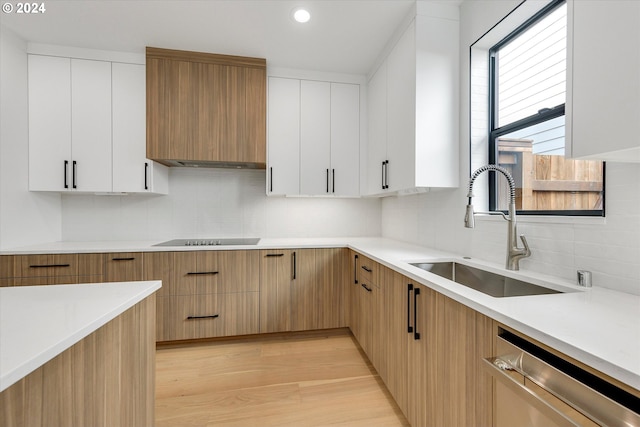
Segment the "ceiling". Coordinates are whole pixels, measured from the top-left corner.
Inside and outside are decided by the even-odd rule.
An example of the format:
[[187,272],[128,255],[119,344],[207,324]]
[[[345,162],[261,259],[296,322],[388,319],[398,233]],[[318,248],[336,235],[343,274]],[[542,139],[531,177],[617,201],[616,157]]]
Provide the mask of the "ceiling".
[[[1,13],[0,25],[8,27],[26,41],[77,47],[143,53],[145,46],[149,46],[266,58],[270,66],[308,70],[367,75],[387,42],[415,2],[411,0],[162,0],[80,0],[70,1],[56,0],[45,2],[46,11],[42,14]],[[306,7],[313,15],[307,24],[295,23],[290,17],[292,10],[300,6]]]

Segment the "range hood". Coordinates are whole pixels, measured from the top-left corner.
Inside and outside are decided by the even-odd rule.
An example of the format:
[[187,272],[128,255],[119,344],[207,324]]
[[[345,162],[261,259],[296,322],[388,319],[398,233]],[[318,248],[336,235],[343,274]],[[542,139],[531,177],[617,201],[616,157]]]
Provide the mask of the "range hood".
[[159,161],[167,166],[174,167],[206,168],[221,168],[244,169],[266,169],[266,165],[263,163],[237,162],[219,161],[184,160],[168,160],[164,159]]

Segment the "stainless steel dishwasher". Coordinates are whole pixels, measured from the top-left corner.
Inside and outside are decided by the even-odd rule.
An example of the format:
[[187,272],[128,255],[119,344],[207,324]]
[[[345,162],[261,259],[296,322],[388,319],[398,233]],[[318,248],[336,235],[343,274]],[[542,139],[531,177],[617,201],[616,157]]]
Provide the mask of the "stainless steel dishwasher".
[[640,426],[640,398],[619,388],[512,333],[501,330],[497,338],[497,357],[484,359],[484,365],[495,380],[494,397],[495,404],[494,427],[610,426]]

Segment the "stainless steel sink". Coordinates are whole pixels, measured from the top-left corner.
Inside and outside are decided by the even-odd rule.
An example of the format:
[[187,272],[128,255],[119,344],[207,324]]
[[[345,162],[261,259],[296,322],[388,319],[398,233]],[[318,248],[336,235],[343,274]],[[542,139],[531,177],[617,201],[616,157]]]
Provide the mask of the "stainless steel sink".
[[548,288],[490,272],[454,262],[436,262],[434,263],[409,263],[412,265],[458,283],[494,297],[508,297],[563,293],[563,291]]

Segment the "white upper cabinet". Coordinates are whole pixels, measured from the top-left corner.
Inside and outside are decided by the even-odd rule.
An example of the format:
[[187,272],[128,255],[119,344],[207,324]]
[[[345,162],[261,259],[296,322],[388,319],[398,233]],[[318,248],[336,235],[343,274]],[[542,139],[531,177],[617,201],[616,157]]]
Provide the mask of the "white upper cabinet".
[[113,179],[113,192],[148,192],[168,194],[168,172],[167,167],[152,161],[146,158],[146,69],[144,65],[137,64],[117,63],[113,62],[112,67],[112,99],[113,115],[112,119]]
[[390,192],[398,194],[426,191],[431,188],[455,188],[459,185],[458,130],[458,96],[459,92],[458,23],[457,19],[437,17],[417,14],[369,81],[369,127],[367,189],[368,195],[383,195]]
[[71,59],[71,134],[72,148],[71,152],[72,164],[72,188],[85,192],[108,192],[112,191],[111,126],[111,62]]
[[608,1],[568,1],[568,49],[566,114],[567,126],[568,156],[578,159],[630,162],[640,162],[640,1],[612,0]]
[[267,195],[299,195],[300,189],[300,81],[295,79],[268,77],[268,142]]
[[29,55],[28,59],[29,103],[29,186],[30,190],[50,191],[64,191],[71,188],[70,182],[71,154],[71,60],[67,58]]
[[359,197],[360,193],[360,86],[356,84],[274,77],[269,77],[268,108],[268,164],[267,195],[283,195]]
[[330,177],[331,183],[330,192],[337,196],[348,196],[355,197],[360,196],[360,86],[355,84],[331,83],[331,144],[330,163],[331,173]]
[[34,191],[70,191],[100,193],[123,192],[154,192],[164,194],[168,193],[168,173],[165,167],[145,159],[146,130],[145,69],[143,65],[45,55],[30,54],[28,58],[29,104],[29,190]]
[[307,195],[330,194],[331,189],[330,185],[331,167],[330,163],[331,151],[331,91],[329,82],[311,81],[302,80],[301,84],[300,109],[300,194]]

